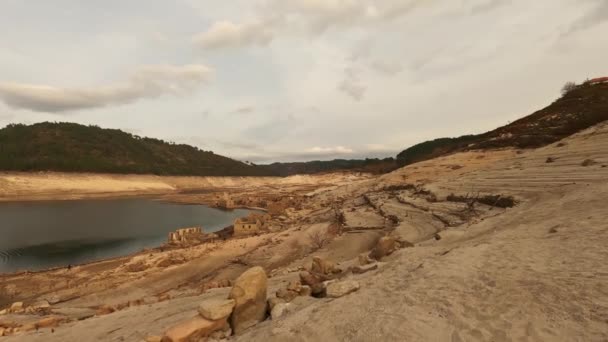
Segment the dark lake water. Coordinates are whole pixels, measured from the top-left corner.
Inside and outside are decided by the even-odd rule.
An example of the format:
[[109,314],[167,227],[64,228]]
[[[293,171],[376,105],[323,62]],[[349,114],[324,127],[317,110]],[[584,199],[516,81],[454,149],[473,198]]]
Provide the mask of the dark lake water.
[[72,265],[105,258],[127,255],[149,247],[156,247],[166,241],[168,232],[185,227],[202,226],[206,232],[216,231],[232,224],[234,219],[249,214],[248,210],[223,211],[199,205],[180,205],[144,199],[123,199],[119,200],[100,200],[0,203],[0,273],[22,270],[38,270],[51,267]]

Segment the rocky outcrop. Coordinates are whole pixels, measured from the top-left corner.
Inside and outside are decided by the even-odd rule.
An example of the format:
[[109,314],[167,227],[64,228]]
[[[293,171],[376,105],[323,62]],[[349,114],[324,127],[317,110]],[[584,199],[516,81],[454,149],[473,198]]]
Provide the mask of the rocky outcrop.
[[237,278],[229,295],[229,299],[235,299],[235,306],[232,314],[230,318],[230,324],[235,334],[238,334],[261,321],[265,320],[267,312],[267,277],[263,268],[259,267],[253,267],[242,274]]
[[346,281],[334,282],[329,283],[326,287],[326,293],[327,297],[334,298],[338,298],[346,295],[353,292],[357,291],[360,287],[359,282],[352,280],[344,280]]

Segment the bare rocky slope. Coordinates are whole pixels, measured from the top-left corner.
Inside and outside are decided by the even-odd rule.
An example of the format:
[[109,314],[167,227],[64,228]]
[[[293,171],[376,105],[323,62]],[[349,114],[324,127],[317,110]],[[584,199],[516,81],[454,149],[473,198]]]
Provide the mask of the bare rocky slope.
[[[605,201],[608,190],[608,123],[601,123],[550,145],[532,150],[505,149],[461,152],[414,164],[382,176],[293,188],[291,193],[280,192],[281,187],[266,183],[257,190],[291,200],[281,215],[280,229],[257,236],[219,241],[177,250],[155,250],[115,260],[46,272],[0,276],[0,294],[6,303],[23,300],[25,307],[45,299],[52,304],[44,317],[25,313],[0,315],[0,326],[14,326],[5,341],[157,341],[173,327],[196,316],[199,303],[228,297],[235,278],[253,266],[263,266],[269,276],[267,296],[273,298],[289,284],[301,279],[300,270],[311,270],[312,256],[334,261],[341,270],[335,282],[359,285],[341,296],[320,298],[305,295],[292,299],[282,312],[228,339],[242,341],[608,341],[608,212]],[[401,249],[366,266],[365,273],[359,274],[361,254],[371,251],[383,235],[404,241]],[[238,186],[229,191],[234,198],[254,196]],[[207,194],[185,195],[184,201],[206,201]],[[41,326],[41,320],[53,316],[59,323]]]

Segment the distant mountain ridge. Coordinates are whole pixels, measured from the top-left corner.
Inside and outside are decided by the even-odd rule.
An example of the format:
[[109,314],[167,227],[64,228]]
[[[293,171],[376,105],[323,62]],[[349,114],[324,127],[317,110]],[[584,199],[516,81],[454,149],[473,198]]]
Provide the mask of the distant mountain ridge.
[[56,123],[46,122],[30,125],[12,124],[0,129],[0,171],[42,171],[172,175],[205,176],[284,176],[342,171],[378,173],[386,173],[406,165],[461,151],[512,147],[517,148],[534,148],[547,145],[608,119],[608,82],[597,83],[587,82],[572,88],[560,98],[547,107],[512,123],[483,134],[431,140],[410,147],[398,154],[397,158],[298,162],[263,165],[248,164],[185,144],[175,144],[152,138],[141,137],[116,129],[105,129],[95,126],[88,126],[72,123]]
[[45,122],[31,125],[12,124],[0,129],[0,171],[26,171],[86,172],[99,173],[174,175],[191,176],[288,176],[296,174],[310,174],[339,171],[355,171],[381,173],[394,169],[394,158],[384,159],[316,161],[298,163],[276,163],[269,165],[258,165],[245,163],[185,144],[176,144],[153,138],[142,137],[116,129],[106,129],[95,126],[87,126],[74,123],[61,122],[57,123]]

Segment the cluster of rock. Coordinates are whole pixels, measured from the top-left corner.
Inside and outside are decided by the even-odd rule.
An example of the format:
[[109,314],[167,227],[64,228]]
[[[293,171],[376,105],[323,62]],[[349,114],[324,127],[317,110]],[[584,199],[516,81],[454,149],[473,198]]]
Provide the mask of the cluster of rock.
[[251,327],[265,320],[269,317],[274,320],[283,316],[291,310],[291,301],[300,296],[328,297],[337,298],[359,290],[359,283],[353,280],[346,280],[338,281],[338,277],[345,273],[332,262],[318,257],[314,257],[309,271],[300,272],[300,281],[291,281],[286,288],[279,289],[274,297],[268,298],[268,282],[266,273],[262,267],[256,267],[250,268],[236,279],[229,294],[226,299],[209,299],[200,304],[197,315],[168,329],[162,337],[150,338],[149,341],[175,342],[198,341],[207,338],[223,339],[233,334],[238,334]]
[[[43,328],[55,327],[65,321],[69,320],[69,317],[57,315],[53,315],[42,318],[36,321],[23,324],[9,320],[7,321],[0,320],[0,336],[9,336],[19,332],[24,332],[36,330]],[[53,313],[50,303],[46,300],[42,300],[31,305],[27,306],[22,302],[16,302],[6,309],[0,310],[0,316],[11,314],[32,315],[41,316]]]
[[266,319],[267,315],[267,275],[262,267],[253,267],[242,274],[236,279],[227,299],[214,299],[205,301],[199,306],[198,315],[169,329],[159,340],[165,342],[176,342],[197,341],[209,337],[220,339],[229,336],[233,333],[237,334],[250,327]]
[[[284,316],[296,308],[298,304],[293,301],[299,297],[321,297],[338,298],[359,290],[361,284],[350,278],[349,274],[361,274],[378,268],[377,261],[391,254],[400,248],[412,245],[394,237],[388,236],[380,239],[371,251],[359,256],[359,264],[344,270],[331,261],[317,256],[313,257],[310,267],[294,267],[287,269],[288,273],[299,271],[299,280],[290,281],[287,286],[276,291],[275,295],[268,299],[268,282],[265,270],[259,266],[251,268],[239,276],[233,283],[229,280],[209,282],[201,286],[202,293],[208,289],[233,286],[226,299],[209,299],[200,304],[197,315],[168,329],[163,336],[151,336],[146,340],[169,342],[205,340],[207,338],[223,339],[233,334],[238,334],[270,317],[273,321]],[[18,332],[30,331],[44,328],[55,327],[62,323],[111,313],[126,307],[152,303],[169,299],[170,295],[166,294],[151,301],[144,299],[113,307],[105,306],[96,309],[52,308],[50,302],[45,300],[27,306],[22,302],[15,302],[9,307],[0,311],[0,315],[15,314],[47,315],[39,320],[22,324],[0,322],[0,336],[12,335]],[[179,260],[170,260],[168,264],[179,263]],[[139,268],[132,265],[133,270]]]
[[42,315],[51,313],[51,306],[48,301],[43,300],[26,307],[23,302],[16,302],[12,304],[8,309],[0,310],[0,315],[11,314],[9,313],[21,314],[25,313],[26,314],[37,314]]

